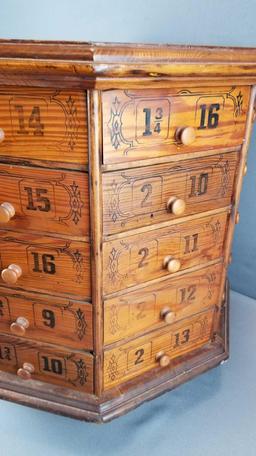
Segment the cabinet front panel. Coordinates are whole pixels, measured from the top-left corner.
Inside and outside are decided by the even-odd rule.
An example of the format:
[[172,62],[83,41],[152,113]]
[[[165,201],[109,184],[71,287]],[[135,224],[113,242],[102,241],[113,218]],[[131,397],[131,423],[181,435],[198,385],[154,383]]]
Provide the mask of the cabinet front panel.
[[[24,288],[57,294],[61,293],[71,295],[76,295],[84,299],[88,298],[91,294],[90,273],[90,245],[86,242],[71,241],[71,240],[28,234],[23,234],[12,232],[0,231],[0,244],[1,274],[3,277],[3,271],[13,264],[17,265],[21,268],[22,272],[14,285],[15,288]],[[0,280],[2,285],[11,283],[5,282],[2,277]]]
[[[188,215],[227,206],[231,203],[234,178],[239,155],[235,152],[194,160],[188,160],[180,163],[160,165],[124,170],[103,174],[103,207],[104,231],[105,235],[124,231],[155,223],[162,222]],[[175,198],[178,203],[185,204],[184,208],[177,215],[169,202],[171,198]]]
[[104,352],[104,388],[108,389],[114,386],[122,383],[129,379],[133,378],[153,368],[166,369],[159,366],[159,360],[158,355],[167,356],[170,361],[195,349],[200,347],[210,341],[212,337],[212,327],[214,312],[214,308],[210,308],[190,318],[170,326],[167,330],[158,331],[157,334],[144,336],[130,342]]
[[218,303],[219,289],[223,268],[223,264],[218,264],[181,276],[183,277],[168,279],[157,284],[151,285],[139,290],[127,293],[121,296],[105,300],[104,307],[104,344],[110,344],[128,337],[132,337],[141,332],[156,329],[160,327],[164,328],[168,325],[197,313],[203,309]]
[[[1,335],[0,338],[0,370],[7,372],[17,374],[18,370],[23,368],[24,363],[30,363],[35,368],[31,375],[31,380],[37,380],[70,388],[75,390],[89,393],[93,393],[93,356],[87,353],[70,352],[54,347],[47,345],[39,345],[22,339]],[[25,386],[27,381],[22,380]]]
[[[11,334],[20,336],[22,331],[22,337],[48,343],[59,344],[77,349],[87,349],[89,350],[93,348],[92,330],[92,305],[88,303],[59,298],[54,298],[49,296],[33,294],[28,294],[13,292],[9,289],[0,288],[0,331],[3,333]],[[19,322],[22,317],[28,325],[26,325]]]
[[71,236],[89,236],[88,175],[85,173],[77,172],[46,170],[40,170],[35,168],[12,166],[0,164],[0,205],[5,202],[11,203],[15,211],[15,215],[6,223],[0,223],[1,228],[6,228],[22,230],[43,231],[51,233],[67,234]]
[[[228,214],[224,212],[217,215],[213,215],[171,226],[124,238],[105,242],[103,245],[103,279],[104,293],[107,294],[157,278],[161,277],[199,265],[221,257],[223,253],[223,246],[226,229],[227,218]],[[176,270],[171,271],[173,265]]]
[[[118,163],[151,158],[156,158],[169,155],[189,153],[201,150],[228,147],[234,147],[242,144],[245,128],[246,116],[248,105],[250,88],[246,87],[208,87],[200,88],[170,90],[166,89],[144,90],[113,90],[104,92],[102,96],[103,110],[103,150],[104,156],[103,160],[105,164]],[[189,127],[184,136],[180,136],[181,131]]]
[[88,162],[86,93],[81,91],[56,90],[52,89],[11,88],[0,90],[0,127],[4,133],[4,138],[0,145],[0,156],[7,156],[28,159],[34,159],[46,161],[53,161],[83,165]]

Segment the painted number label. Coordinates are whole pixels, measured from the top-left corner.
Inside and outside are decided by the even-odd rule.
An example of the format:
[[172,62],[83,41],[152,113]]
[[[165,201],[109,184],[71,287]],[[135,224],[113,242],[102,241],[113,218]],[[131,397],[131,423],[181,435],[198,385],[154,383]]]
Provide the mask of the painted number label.
[[46,355],[41,355],[40,358],[41,371],[42,371],[48,374],[48,375],[61,376],[65,373],[65,371],[63,359]]
[[52,218],[55,213],[54,196],[54,186],[50,183],[42,182],[31,180],[22,180],[19,184],[21,207],[23,213],[29,216],[38,217],[38,216]]
[[154,140],[157,141],[167,139],[168,135],[169,121],[170,108],[170,104],[168,100],[164,99],[160,99],[156,100],[148,99],[150,100],[142,100],[137,103],[136,116],[136,137],[137,141],[141,143]]
[[47,119],[47,108],[46,104],[43,99],[39,98],[19,97],[13,97],[10,101],[10,106],[12,125],[12,130],[13,134],[17,139],[28,138],[37,140],[45,136],[45,123],[43,119]]

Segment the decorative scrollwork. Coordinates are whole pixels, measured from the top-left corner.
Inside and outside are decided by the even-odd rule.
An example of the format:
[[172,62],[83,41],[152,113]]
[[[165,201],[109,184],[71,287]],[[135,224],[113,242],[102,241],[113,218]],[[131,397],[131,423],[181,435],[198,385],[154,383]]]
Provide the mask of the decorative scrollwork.
[[[112,284],[116,282],[117,281],[124,279],[122,278],[127,278],[127,273],[123,275],[121,274],[120,273],[118,269],[119,265],[119,258],[121,254],[121,251],[116,249],[117,248],[113,247],[110,252],[108,262],[108,276]],[[124,241],[120,241],[120,243],[124,248],[124,249],[128,250],[129,246]]]
[[208,224],[207,222],[207,226],[211,226],[210,227],[212,231],[214,241],[216,244],[220,241],[221,231],[221,224],[218,218],[216,222],[211,222],[211,220]]
[[109,360],[107,370],[109,379],[113,382],[118,376],[119,375],[118,370],[118,365],[117,358],[115,354],[112,354]]
[[120,330],[119,321],[119,310],[118,306],[114,305],[113,304],[110,308],[109,325],[109,330],[112,335],[113,335]]
[[121,100],[120,102],[118,98],[117,95],[112,103],[110,119],[108,123],[108,126],[110,134],[111,143],[115,150],[116,150],[120,147],[122,143],[127,145],[129,146],[124,153],[126,154],[128,149],[133,145],[132,141],[128,141],[123,137],[122,130],[122,113],[127,103],[126,103],[122,106]]
[[212,272],[208,274],[207,273],[206,278],[208,282],[207,297],[210,300],[212,298],[214,291],[214,285],[217,277],[215,272]]
[[71,360],[74,364],[76,368],[76,371],[77,375],[75,379],[69,379],[68,381],[72,384],[76,386],[79,384],[80,386],[84,386],[87,381],[87,380],[89,373],[88,373],[86,364],[82,358],[78,359],[70,358],[70,362]]
[[76,107],[74,98],[70,95],[66,101],[66,124],[68,140],[68,145],[72,151],[73,151],[76,145],[77,137],[78,137],[79,123],[77,115],[77,109]]

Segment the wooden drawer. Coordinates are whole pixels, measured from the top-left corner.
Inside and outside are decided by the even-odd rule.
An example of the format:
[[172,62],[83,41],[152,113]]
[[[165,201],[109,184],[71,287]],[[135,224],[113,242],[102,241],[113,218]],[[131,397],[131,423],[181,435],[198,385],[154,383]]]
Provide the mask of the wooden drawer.
[[[38,380],[74,389],[79,391],[93,393],[93,356],[88,353],[70,352],[54,346],[33,343],[19,338],[1,335],[0,338],[0,369],[4,371],[16,374],[18,370],[23,368],[24,363],[30,363],[34,367],[34,371],[31,375],[31,379]],[[27,375],[22,371],[20,375]]]
[[218,214],[205,217],[162,228],[157,229],[144,233],[117,239],[112,241],[108,241],[103,244],[103,285],[105,294],[111,293],[146,281],[169,275],[175,272],[203,264],[222,256],[224,238],[226,229],[227,213],[223,212]]
[[15,211],[15,215],[9,220],[5,210],[0,207],[0,226],[3,228],[44,231],[51,233],[67,234],[73,236],[89,236],[88,177],[87,173],[66,171],[42,170],[34,168],[4,165],[0,163],[0,205],[6,202],[11,203]]
[[15,335],[48,343],[58,344],[82,350],[86,349],[89,350],[93,349],[92,326],[92,305],[88,303],[42,295],[30,293],[15,292],[10,289],[6,289],[0,288],[0,332]]
[[[175,164],[168,164],[145,167],[112,172],[103,175],[103,204],[104,234],[108,234],[120,232],[142,226],[165,221],[187,215],[227,206],[231,201],[235,171],[239,157],[238,153],[234,152],[200,159],[188,160]],[[177,202],[171,205],[172,200]]]
[[104,388],[108,389],[114,386],[122,383],[129,379],[136,377],[144,372],[157,367],[161,369],[160,365],[162,356],[168,357],[165,362],[186,354],[210,341],[212,336],[212,330],[214,311],[214,306],[194,316],[174,324],[163,330],[149,334],[104,352]]
[[20,158],[71,163],[80,167],[88,162],[86,93],[81,91],[59,90],[47,89],[11,88],[0,90],[0,127],[4,132],[4,139],[0,144],[0,156],[16,157]]
[[[13,273],[9,274],[14,287],[27,288],[49,293],[75,295],[85,299],[91,296],[90,273],[90,245],[86,242],[71,241],[66,239],[43,236],[31,234],[22,234],[14,232],[0,231],[0,242],[1,274],[3,277],[3,270],[12,264],[20,266],[22,273],[15,282],[15,277]],[[0,282],[4,284],[3,278]]]
[[217,305],[220,291],[219,287],[220,285],[223,268],[223,264],[216,264],[182,276],[177,278],[173,278],[162,281],[157,284],[151,285],[136,291],[130,292],[123,295],[105,300],[104,305],[104,343],[107,345],[128,337],[131,337],[143,332],[166,326],[198,312],[210,306]]
[[[242,144],[245,130],[245,125],[250,89],[246,87],[212,87],[188,89],[184,88],[178,89],[131,90],[111,90],[102,93],[103,117],[103,160],[104,164],[118,163],[144,159],[155,158],[176,154],[184,154],[202,150],[237,146]],[[191,144],[191,131],[187,130],[184,138],[184,131],[182,138],[186,145],[179,140],[181,129],[191,127],[196,138]]]

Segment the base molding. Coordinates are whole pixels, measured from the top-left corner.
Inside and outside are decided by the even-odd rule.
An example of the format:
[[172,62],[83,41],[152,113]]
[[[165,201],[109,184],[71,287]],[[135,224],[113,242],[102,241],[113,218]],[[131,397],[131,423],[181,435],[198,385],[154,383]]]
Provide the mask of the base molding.
[[99,423],[107,422],[124,414],[143,403],[156,397],[215,367],[228,358],[229,354],[229,336],[228,331],[229,309],[229,286],[227,282],[221,322],[221,332],[214,341],[187,355],[185,360],[173,365],[171,369],[166,368],[154,375],[149,371],[143,375],[105,393],[99,398],[89,395],[54,386],[38,381],[21,382],[16,376],[1,372],[0,377],[0,398],[9,401],[15,402],[24,405],[81,420]]

